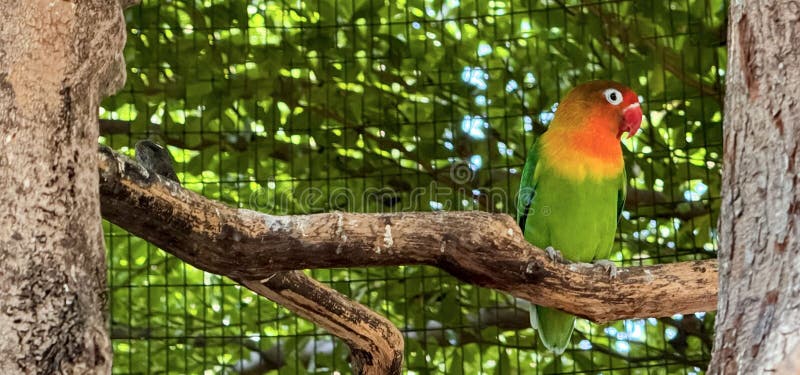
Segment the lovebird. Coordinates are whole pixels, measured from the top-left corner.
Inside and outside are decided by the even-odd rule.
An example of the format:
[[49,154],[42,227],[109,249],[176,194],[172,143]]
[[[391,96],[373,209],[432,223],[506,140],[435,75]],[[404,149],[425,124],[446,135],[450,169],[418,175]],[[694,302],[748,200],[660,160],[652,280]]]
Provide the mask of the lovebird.
[[[614,278],[616,270],[608,259],[614,242],[615,233],[626,195],[626,177],[620,137],[627,133],[629,138],[635,135],[641,126],[642,112],[637,94],[628,87],[613,81],[598,80],[585,83],[575,87],[562,99],[548,128],[536,141],[530,150],[522,173],[517,205],[517,220],[528,242],[547,251],[552,260],[562,257],[572,262],[602,263]],[[545,347],[557,355],[562,354],[569,343],[574,328],[575,316],[555,309],[531,305],[530,320]]]

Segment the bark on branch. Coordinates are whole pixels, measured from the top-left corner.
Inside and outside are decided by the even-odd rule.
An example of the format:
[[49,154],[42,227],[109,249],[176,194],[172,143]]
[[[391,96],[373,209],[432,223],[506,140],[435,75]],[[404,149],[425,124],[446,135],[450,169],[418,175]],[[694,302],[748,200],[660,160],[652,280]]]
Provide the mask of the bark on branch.
[[350,348],[350,360],[354,374],[401,374],[404,344],[401,332],[391,322],[364,306],[351,300],[329,287],[316,281],[299,271],[276,273],[262,280],[236,280],[241,284],[255,292],[285,307],[299,315],[321,326],[347,343]]
[[[386,374],[393,375],[401,373],[404,343],[400,331],[388,320],[364,306],[347,298],[333,289],[318,282],[299,271],[275,272],[261,281],[243,280],[236,281],[255,292],[282,305],[300,316],[310,320],[326,329],[347,343],[351,350],[350,360],[354,373],[366,375],[371,374]],[[174,171],[171,157],[163,147],[148,141],[140,141],[136,146],[136,160],[150,173],[156,173],[179,185],[179,180]],[[266,358],[260,350],[257,362],[247,361],[238,363],[240,373],[248,373],[278,364]]]
[[611,279],[601,267],[554,263],[541,251],[526,242],[516,224],[508,215],[479,212],[454,212],[375,214],[335,213],[291,216],[273,216],[244,209],[234,209],[191,192],[148,172],[130,160],[107,149],[101,149],[99,160],[100,185],[103,217],[201,269],[243,281],[263,280],[276,272],[311,268],[389,266],[419,264],[436,266],[469,283],[500,290],[541,305],[555,307],[597,322],[605,322],[629,318],[654,317],[713,310],[716,306],[717,286],[717,261],[710,260],[621,269],[616,279]]

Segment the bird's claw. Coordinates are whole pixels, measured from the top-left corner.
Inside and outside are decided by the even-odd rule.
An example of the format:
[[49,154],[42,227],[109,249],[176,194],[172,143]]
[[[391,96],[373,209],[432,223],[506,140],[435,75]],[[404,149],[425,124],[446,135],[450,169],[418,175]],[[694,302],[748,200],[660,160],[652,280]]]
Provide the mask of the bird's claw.
[[595,260],[593,263],[596,265],[598,265],[602,266],[612,279],[616,278],[618,274],[618,271],[616,266],[612,261],[608,260],[600,259],[602,260]]
[[553,246],[549,246],[545,248],[545,252],[546,252],[551,261],[561,263],[563,263],[564,259],[563,256],[560,251],[557,250],[552,247]]

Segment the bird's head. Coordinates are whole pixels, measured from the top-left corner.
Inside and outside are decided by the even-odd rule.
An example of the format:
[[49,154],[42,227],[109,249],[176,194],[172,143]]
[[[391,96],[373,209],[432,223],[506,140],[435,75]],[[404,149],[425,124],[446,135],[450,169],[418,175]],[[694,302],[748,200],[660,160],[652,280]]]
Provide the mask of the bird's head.
[[607,132],[619,139],[624,133],[628,133],[628,138],[633,137],[639,130],[642,119],[642,112],[637,94],[627,86],[613,81],[603,80],[585,82],[573,88],[561,101],[556,112],[553,125],[568,127],[589,126],[596,131]]

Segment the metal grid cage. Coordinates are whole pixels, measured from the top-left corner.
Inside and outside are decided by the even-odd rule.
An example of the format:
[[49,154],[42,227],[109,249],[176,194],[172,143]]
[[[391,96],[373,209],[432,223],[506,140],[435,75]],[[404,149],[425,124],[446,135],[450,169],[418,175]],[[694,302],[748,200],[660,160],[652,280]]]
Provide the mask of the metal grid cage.
[[[722,107],[727,3],[720,0],[529,0],[316,0],[308,1],[180,0],[148,1],[128,10],[127,85],[101,105],[101,142],[128,153],[138,139],[151,138],[169,146],[183,186],[226,204],[277,214],[299,214],[337,210],[358,212],[480,210],[514,213],[516,192],[527,149],[552,119],[560,96],[579,82],[601,77],[628,83],[641,95],[645,117],[642,133],[623,143],[630,189],[612,258],[620,267],[715,257],[722,153]],[[528,322],[526,303],[504,294],[462,283],[435,268],[409,267],[314,270],[308,274],[392,320],[406,337],[405,370],[410,374],[514,374],[518,373],[693,374],[705,372],[712,344],[713,313],[624,321],[601,327],[579,319],[572,343],[563,357],[555,357],[542,348]],[[110,310],[115,373],[258,374],[349,373],[347,346],[322,330],[228,280],[196,269],[106,222]]]

